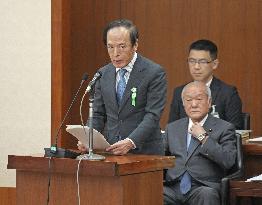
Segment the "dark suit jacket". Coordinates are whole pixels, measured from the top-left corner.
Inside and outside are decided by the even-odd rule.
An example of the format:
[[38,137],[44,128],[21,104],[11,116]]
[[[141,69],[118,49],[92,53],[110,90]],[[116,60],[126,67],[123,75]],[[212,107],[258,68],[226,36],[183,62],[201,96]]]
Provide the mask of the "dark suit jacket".
[[[237,90],[235,87],[226,84],[222,81],[214,77],[213,78],[213,79],[210,86],[212,98],[212,105],[216,105],[216,110],[219,114],[219,117],[224,120],[230,122],[235,125],[236,129],[242,129],[243,125],[242,118],[241,119],[242,107],[242,103]],[[182,85],[182,86],[175,88],[173,95],[173,99],[171,103],[169,115],[169,123],[181,118],[186,117],[186,114],[183,105],[181,96],[182,90],[183,89],[185,85]]]
[[167,170],[166,179],[169,180],[179,181],[180,175],[181,177],[186,170],[196,180],[208,186],[216,189],[219,191],[222,177],[226,174],[226,170],[230,169],[234,165],[236,157],[236,145],[235,130],[232,124],[209,115],[203,126],[209,135],[209,137],[203,145],[196,139],[193,137],[190,139],[194,141],[194,143],[191,150],[187,153],[187,135],[189,118],[183,118],[167,125],[166,132],[166,146],[167,152],[176,157],[175,162],[176,163],[175,167]]
[[[134,153],[153,154],[164,155],[164,148],[163,141],[160,134],[160,129],[159,122],[166,100],[166,93],[167,89],[166,74],[161,66],[138,54],[137,58],[129,78],[120,106],[118,105],[116,97],[116,72],[115,68],[111,63],[100,69],[102,76],[96,85],[95,91],[93,124],[95,129],[104,133],[107,140],[111,145],[121,139],[130,138],[135,144],[137,148],[130,151]],[[131,103],[132,88],[137,88],[136,99],[136,104],[134,107]]]

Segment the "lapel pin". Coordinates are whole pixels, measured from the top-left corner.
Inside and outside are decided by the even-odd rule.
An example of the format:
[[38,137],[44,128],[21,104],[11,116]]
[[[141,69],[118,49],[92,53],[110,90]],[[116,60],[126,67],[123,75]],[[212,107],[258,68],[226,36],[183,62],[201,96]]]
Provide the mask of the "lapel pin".
[[136,106],[136,102],[137,92],[137,88],[135,87],[134,86],[131,90],[132,94],[131,95],[131,104],[132,106]]

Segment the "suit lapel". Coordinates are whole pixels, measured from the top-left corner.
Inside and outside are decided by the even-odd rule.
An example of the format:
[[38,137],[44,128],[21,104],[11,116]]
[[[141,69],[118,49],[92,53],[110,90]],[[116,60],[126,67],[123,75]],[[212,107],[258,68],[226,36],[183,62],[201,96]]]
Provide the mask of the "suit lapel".
[[213,102],[215,102],[217,97],[218,92],[220,88],[219,80],[217,78],[213,77],[210,87],[211,91],[212,98],[212,104],[214,104]]
[[116,71],[114,66],[112,65],[110,65],[110,67],[105,78],[106,84],[105,88],[106,92],[106,93],[110,94],[108,95],[110,99],[106,99],[109,101],[111,101],[115,108],[118,109],[118,105],[116,95]]
[[187,154],[187,158],[186,161],[188,161],[188,160],[192,155],[197,148],[200,144],[200,142],[196,139],[194,138],[196,137],[191,136],[191,139],[189,147]]
[[216,126],[215,124],[217,123],[214,121],[214,117],[211,116],[213,115],[208,115],[208,117],[204,125],[203,126],[206,131],[206,132],[210,133],[212,130],[212,128]]
[[182,128],[181,126],[181,145],[183,148],[183,156],[187,157],[187,138],[188,130],[189,118],[186,118],[186,122]]

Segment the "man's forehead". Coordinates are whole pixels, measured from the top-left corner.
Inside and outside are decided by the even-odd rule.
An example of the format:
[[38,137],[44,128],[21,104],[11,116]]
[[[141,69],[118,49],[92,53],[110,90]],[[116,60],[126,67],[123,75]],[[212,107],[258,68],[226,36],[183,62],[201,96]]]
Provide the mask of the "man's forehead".
[[107,44],[111,44],[118,45],[124,44],[131,43],[130,36],[128,32],[127,30],[127,32],[123,32],[119,33],[115,32],[110,33],[110,30],[108,33],[107,40]]
[[184,97],[201,97],[206,96],[208,95],[204,92],[201,92],[197,93],[199,92],[193,93],[194,92],[190,93],[186,93],[185,92]]
[[190,49],[189,56],[190,57],[205,58],[210,57],[210,52],[209,51],[201,50],[196,50],[192,49],[191,51]]

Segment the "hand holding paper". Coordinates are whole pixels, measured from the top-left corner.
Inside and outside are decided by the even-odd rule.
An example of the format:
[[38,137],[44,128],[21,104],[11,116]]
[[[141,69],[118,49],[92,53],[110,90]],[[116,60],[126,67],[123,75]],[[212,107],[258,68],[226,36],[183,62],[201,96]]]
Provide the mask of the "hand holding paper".
[[[74,136],[82,143],[81,147],[85,146],[87,149],[89,146],[89,139],[88,135],[89,131],[89,127],[88,126],[76,125],[67,125],[66,131],[73,135]],[[97,131],[98,130],[93,129],[93,149],[96,149],[103,150],[110,146],[110,145],[106,140],[102,134]],[[85,132],[84,130],[85,128]],[[86,131],[86,135],[85,133]]]
[[87,147],[80,141],[78,141],[77,146],[79,151],[80,149],[81,153],[85,153],[89,151]]
[[128,151],[132,149],[133,147],[133,145],[129,139],[123,139],[125,140],[121,140],[115,143],[106,149],[106,151],[112,152],[113,154],[118,155],[124,155],[128,153]]

